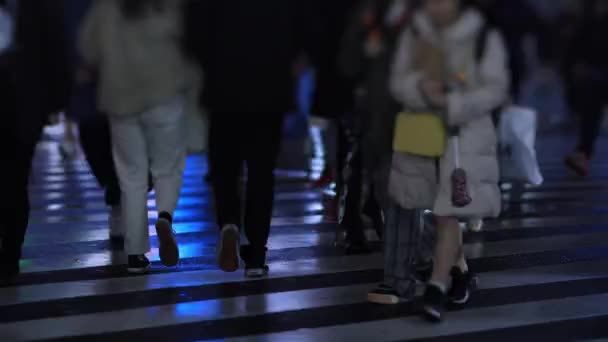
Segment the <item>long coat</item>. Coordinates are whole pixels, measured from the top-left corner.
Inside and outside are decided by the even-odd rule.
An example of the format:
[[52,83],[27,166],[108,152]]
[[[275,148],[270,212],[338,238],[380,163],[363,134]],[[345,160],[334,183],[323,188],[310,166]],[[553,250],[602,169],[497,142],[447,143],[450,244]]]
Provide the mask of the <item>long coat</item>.
[[432,26],[428,17],[422,12],[415,15],[413,23],[418,33],[414,35],[410,29],[402,35],[392,68],[390,90],[406,110],[429,111],[429,107],[419,90],[419,82],[424,77],[422,72],[414,67],[413,58],[415,54],[414,47],[419,38],[444,52],[444,66],[450,74],[466,75],[467,85],[449,91],[445,116],[449,127],[459,127],[458,141],[460,166],[467,172],[468,187],[473,202],[464,208],[453,207],[451,176],[456,164],[454,139],[450,139],[444,156],[438,160],[394,152],[391,169],[389,191],[390,197],[404,208],[432,209],[438,216],[477,217],[494,217],[500,214],[501,197],[498,185],[499,173],[497,158],[497,138],[491,112],[503,103],[507,96],[509,83],[505,48],[500,34],[492,30],[487,37],[486,50],[479,61],[474,57],[477,38],[484,26],[484,19],[476,10],[466,10],[457,21],[440,35]]

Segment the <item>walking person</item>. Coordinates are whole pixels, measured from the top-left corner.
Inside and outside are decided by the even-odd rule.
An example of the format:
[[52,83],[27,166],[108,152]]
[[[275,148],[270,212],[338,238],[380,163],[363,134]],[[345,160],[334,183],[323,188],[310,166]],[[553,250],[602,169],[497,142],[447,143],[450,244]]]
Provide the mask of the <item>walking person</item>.
[[65,4],[66,16],[66,32],[70,50],[70,69],[73,81],[70,104],[66,110],[67,115],[75,120],[78,126],[80,143],[84,155],[96,180],[104,191],[105,204],[110,208],[109,222],[109,233],[111,244],[121,247],[124,243],[124,231],[121,226],[120,187],[113,160],[109,120],[107,116],[97,110],[96,92],[97,90],[95,77],[83,70],[84,65],[78,46],[78,37],[81,26],[94,0],[63,0]]
[[98,106],[100,111],[109,114],[112,138],[113,156],[121,188],[122,225],[125,230],[125,252],[128,256],[127,269],[129,273],[146,273],[151,265],[145,254],[150,251],[147,204],[149,179],[147,172],[151,172],[155,189],[158,218],[156,225],[161,262],[166,266],[176,266],[179,259],[179,252],[172,227],[174,212],[179,198],[186,158],[187,148],[184,136],[184,94],[191,85],[191,68],[181,48],[182,30],[182,2],[171,0],[97,0],[85,19],[81,34],[81,50],[87,67],[98,75]]
[[[226,1],[190,1],[188,9],[186,44],[204,71],[204,91],[202,95],[203,103],[210,113],[210,162],[212,166],[212,183],[215,202],[216,217],[220,230],[220,239],[218,247],[218,263],[221,270],[233,272],[239,269],[239,254],[245,264],[246,277],[263,277],[269,272],[266,264],[267,246],[271,223],[274,195],[274,171],[281,141],[284,114],[295,108],[294,96],[297,77],[293,72],[295,62],[305,46],[308,35],[303,31],[308,21],[302,19],[309,8],[306,1],[271,0],[258,2],[248,0]],[[240,187],[244,165],[247,177],[242,203]],[[243,229],[249,243],[240,247],[240,230]]]
[[567,166],[577,174],[581,176],[588,176],[590,169],[590,163],[594,153],[597,140],[599,136],[605,107],[608,102],[606,95],[606,89],[608,89],[608,48],[604,42],[608,29],[608,4],[604,1],[586,0],[582,2],[583,12],[579,25],[567,51],[566,72],[571,85],[571,102],[574,109],[580,117],[578,144],[575,151],[567,156],[565,160]]
[[[508,76],[506,52],[501,36],[497,31],[486,29],[484,17],[477,10],[469,9],[459,0],[424,0],[410,27],[400,38],[392,69],[390,84],[392,93],[406,111],[437,115],[449,129],[450,135],[444,154],[440,159],[410,153],[394,152],[389,183],[389,195],[398,212],[394,219],[388,218],[387,231],[392,222],[399,222],[398,239],[403,242],[394,253],[404,254],[406,265],[413,265],[414,253],[410,252],[415,241],[416,231],[411,214],[413,210],[432,209],[437,227],[437,237],[433,271],[424,296],[424,316],[434,321],[442,320],[445,305],[448,300],[456,304],[465,304],[469,301],[472,276],[465,258],[461,231],[458,219],[499,216],[502,199],[498,185],[499,177],[496,149],[496,133],[491,112],[503,103],[508,95]],[[476,55],[479,37],[486,41],[478,59]],[[406,269],[398,278],[411,279],[412,269]]]
[[0,52],[0,82],[2,89],[0,93],[0,104],[3,109],[3,123],[6,128],[0,138],[1,145],[7,150],[0,157],[1,170],[0,178],[8,181],[4,194],[0,200],[0,213],[4,219],[0,222],[0,283],[11,282],[19,274],[22,249],[28,224],[30,208],[28,190],[28,185],[32,162],[37,144],[50,114],[55,113],[66,107],[69,95],[69,78],[67,48],[64,32],[63,11],[63,3],[50,0],[23,0],[15,1],[7,0],[1,2],[6,21],[10,16],[14,25],[11,34],[4,37],[8,46]]
[[350,175],[347,182],[348,188],[343,219],[341,223],[348,236],[347,251],[358,245],[351,242],[361,241],[365,242],[363,216],[369,217],[381,238],[383,229],[382,209],[386,209],[386,197],[388,173],[392,154],[392,137],[394,129],[394,120],[399,107],[391,95],[388,87],[391,61],[399,35],[407,25],[410,18],[411,4],[406,0],[361,0],[349,16],[349,22],[344,36],[339,65],[344,74],[356,82],[355,111],[357,120],[356,139],[356,148],[350,161]]

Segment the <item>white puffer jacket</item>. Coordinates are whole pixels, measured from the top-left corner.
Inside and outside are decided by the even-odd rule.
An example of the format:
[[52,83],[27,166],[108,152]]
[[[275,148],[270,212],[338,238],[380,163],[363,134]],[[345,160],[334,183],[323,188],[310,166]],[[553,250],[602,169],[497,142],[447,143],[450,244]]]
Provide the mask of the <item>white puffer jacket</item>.
[[391,169],[389,192],[392,199],[404,208],[431,209],[439,216],[476,217],[494,217],[499,215],[501,208],[501,197],[498,185],[499,173],[497,158],[497,138],[491,112],[504,102],[508,93],[508,78],[506,52],[501,36],[493,30],[488,33],[483,57],[478,62],[475,53],[478,38],[485,25],[484,18],[476,10],[466,10],[457,22],[441,33],[437,32],[426,15],[421,12],[415,15],[413,24],[416,28],[416,37],[411,29],[405,31],[402,35],[392,68],[391,90],[396,99],[402,104],[405,110],[429,110],[419,90],[419,81],[423,76],[421,71],[413,70],[412,62],[414,51],[415,39],[423,39],[444,51],[446,68],[452,74],[466,74],[467,86],[449,93],[446,117],[449,126],[461,128],[458,139],[460,166],[467,172],[469,191],[473,200],[471,204],[463,208],[457,208],[452,205],[451,173],[455,168],[455,155],[453,141],[448,144],[445,156],[438,160],[419,157],[402,153],[394,153]]
[[151,11],[141,18],[128,21],[122,14],[119,0],[96,0],[83,24],[80,34],[80,49],[86,63],[98,71],[98,105],[100,110],[110,115],[126,115],[137,114],[155,106],[164,103],[193,85],[197,75],[183,54],[180,45],[182,30],[181,0],[165,0],[166,11]]

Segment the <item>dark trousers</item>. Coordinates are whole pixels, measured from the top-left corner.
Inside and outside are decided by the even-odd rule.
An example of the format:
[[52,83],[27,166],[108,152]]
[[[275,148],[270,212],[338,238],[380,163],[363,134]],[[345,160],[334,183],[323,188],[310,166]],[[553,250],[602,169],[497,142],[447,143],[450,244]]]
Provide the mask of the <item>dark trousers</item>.
[[375,195],[374,186],[373,182],[365,182],[363,171],[363,159],[361,146],[355,146],[350,155],[345,166],[347,170],[346,174],[346,178],[341,181],[347,186],[340,189],[340,195],[343,199],[341,204],[344,210],[342,220],[340,223],[346,234],[347,241],[354,244],[365,243],[366,239],[362,217],[365,213],[371,219],[379,236],[382,236],[383,226],[381,209]]
[[[14,95],[14,90],[7,86],[10,82],[3,82],[0,86],[0,106],[2,110],[3,122],[6,128],[0,136],[0,144],[5,150],[0,156],[0,178],[6,182],[0,197],[0,214],[2,218],[0,222],[0,275],[17,271],[28,223],[30,210],[28,191],[28,184],[37,143],[39,141],[46,118],[34,115],[27,116],[27,113],[18,113],[16,99]],[[28,127],[19,131],[18,127]]]
[[[231,223],[243,228],[249,243],[251,261],[245,261],[257,264],[264,264],[266,247],[270,229],[274,197],[274,175],[281,139],[284,115],[275,113],[225,113],[215,112],[211,114],[209,159],[213,169],[212,185],[214,193],[217,221],[220,227]],[[241,196],[241,177],[244,164],[247,168],[247,180],[245,188],[244,211]]]
[[579,135],[579,142],[578,151],[585,153],[589,158],[593,155],[597,139],[600,133],[601,124],[603,116],[603,111],[608,99],[606,98],[608,86],[608,81],[586,82],[576,88],[575,103],[576,110],[581,117]]
[[110,128],[108,119],[105,115],[96,113],[92,115],[83,115],[79,123],[80,135],[80,140],[83,151],[93,173],[101,187],[105,190],[105,201],[108,206],[117,206],[120,202],[120,189],[117,175],[115,169],[112,153]]

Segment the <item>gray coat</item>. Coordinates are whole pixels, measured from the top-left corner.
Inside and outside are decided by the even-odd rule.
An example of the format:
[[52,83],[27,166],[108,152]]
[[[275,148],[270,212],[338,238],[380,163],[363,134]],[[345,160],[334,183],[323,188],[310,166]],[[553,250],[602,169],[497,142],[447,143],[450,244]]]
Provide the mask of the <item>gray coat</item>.
[[[506,100],[509,85],[505,47],[500,35],[493,31],[488,34],[486,49],[480,62],[475,59],[475,46],[478,35],[484,26],[484,18],[475,10],[466,10],[455,24],[440,34],[433,27],[425,13],[418,13],[413,20],[418,33],[418,39],[423,39],[445,52],[445,66],[450,74],[465,74],[467,80],[466,85],[450,92],[445,116],[449,126],[460,128],[458,139],[460,165],[467,173],[469,191],[474,201],[464,208],[457,208],[452,205],[451,173],[455,168],[455,148],[454,139],[450,139],[444,156],[438,160],[394,152],[389,181],[389,194],[402,208],[432,209],[438,216],[454,216],[462,218],[477,217],[497,217],[501,209],[501,197],[498,185],[499,173],[497,158],[497,138],[491,112]],[[418,85],[423,76],[422,72],[415,70],[412,64],[415,39],[411,29],[402,34],[392,67],[390,84],[391,92],[406,110],[424,111],[429,109],[420,92]]]

